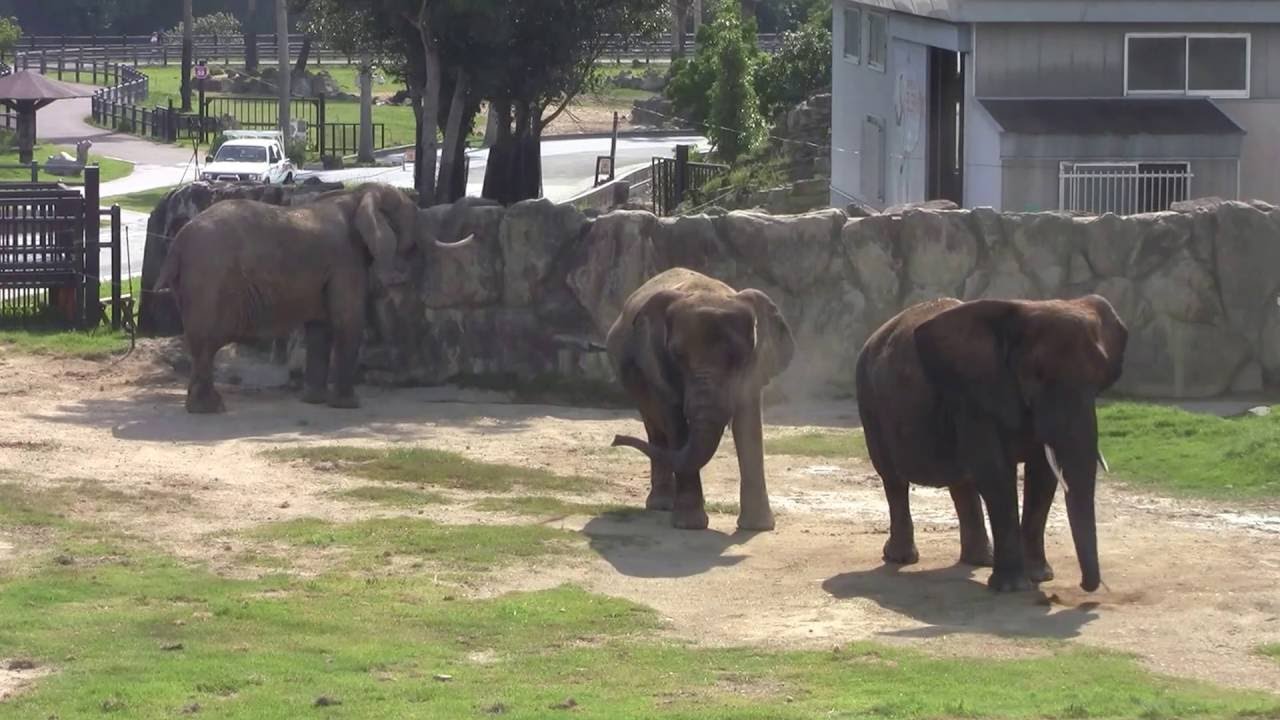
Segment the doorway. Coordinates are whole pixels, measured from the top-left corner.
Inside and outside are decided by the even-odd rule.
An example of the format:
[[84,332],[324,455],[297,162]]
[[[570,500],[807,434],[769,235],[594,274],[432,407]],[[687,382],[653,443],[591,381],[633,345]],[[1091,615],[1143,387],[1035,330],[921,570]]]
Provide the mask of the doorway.
[[928,73],[929,140],[927,154],[928,173],[926,186],[927,200],[946,199],[963,206],[964,192],[964,98],[966,68],[963,53],[930,46]]

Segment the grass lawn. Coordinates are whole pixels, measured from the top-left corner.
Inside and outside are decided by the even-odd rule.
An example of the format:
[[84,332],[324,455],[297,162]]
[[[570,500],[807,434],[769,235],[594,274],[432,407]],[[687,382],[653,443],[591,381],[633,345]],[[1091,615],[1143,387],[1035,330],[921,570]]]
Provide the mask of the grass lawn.
[[[90,162],[100,165],[100,182],[106,182],[128,176],[133,172],[133,164],[122,161],[104,158],[90,153]],[[13,144],[12,133],[0,132],[0,166],[12,166],[18,164],[18,151]],[[0,171],[0,181],[30,182],[31,175],[28,167],[2,167]],[[75,148],[41,145],[37,144],[33,156],[42,169],[46,158],[60,151],[75,156]],[[46,173],[41,169],[37,179],[42,182],[61,182],[68,185],[83,185],[83,177],[59,176]]]
[[765,439],[765,451],[768,454],[789,455],[818,458],[864,458],[868,457],[863,432],[859,429],[844,432],[816,431]]
[[159,188],[103,198],[103,205],[118,204],[123,209],[150,214],[161,200],[178,185]]
[[0,349],[32,354],[89,359],[104,359],[129,349],[129,337],[124,332],[115,332],[105,329],[90,332],[49,329],[0,329]]
[[[16,482],[0,483],[0,526],[20,537],[40,537],[30,555],[0,563],[0,646],[11,663],[46,672],[33,686],[0,704],[0,719],[123,717],[147,720],[182,716],[279,720],[287,718],[502,717],[807,719],[816,717],[941,718],[1213,718],[1268,717],[1280,712],[1280,699],[1150,674],[1131,657],[1058,644],[1023,660],[942,657],[865,642],[816,651],[698,647],[662,638],[663,621],[653,609],[565,584],[534,592],[485,592],[475,598],[467,588],[492,588],[490,570],[510,563],[533,569],[590,551],[580,534],[541,526],[444,526],[405,517],[337,523],[306,519],[258,526],[236,541],[265,543],[232,558],[275,566],[266,573],[217,572],[178,560],[120,532],[73,519],[69,512],[85,489],[51,493]],[[136,499],[120,492],[94,494],[96,502],[125,504]],[[294,562],[322,562],[296,574]]]
[[1164,491],[1211,498],[1239,499],[1280,498],[1280,406],[1273,408],[1270,416],[1225,419],[1205,414],[1194,414],[1175,408],[1147,404],[1115,403],[1099,407],[1100,445],[1114,474],[1126,481]]
[[1272,644],[1261,646],[1259,649],[1259,653],[1272,658],[1279,662],[1280,662],[1280,643]]

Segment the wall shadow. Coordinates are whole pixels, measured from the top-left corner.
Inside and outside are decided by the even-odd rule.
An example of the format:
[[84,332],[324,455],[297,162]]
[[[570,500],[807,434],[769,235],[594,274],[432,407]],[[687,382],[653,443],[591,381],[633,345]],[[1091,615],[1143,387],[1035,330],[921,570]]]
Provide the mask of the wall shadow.
[[822,583],[823,589],[836,599],[867,599],[886,609],[923,623],[927,626],[884,633],[888,636],[920,639],[967,633],[987,634],[999,636],[1065,639],[1077,637],[1083,627],[1098,618],[1099,601],[1074,602],[1070,593],[1065,601],[1055,593],[1042,590],[1010,594],[997,594],[985,587],[989,570],[960,565],[930,570],[904,571],[897,566],[884,565],[870,570],[845,573],[829,578]]

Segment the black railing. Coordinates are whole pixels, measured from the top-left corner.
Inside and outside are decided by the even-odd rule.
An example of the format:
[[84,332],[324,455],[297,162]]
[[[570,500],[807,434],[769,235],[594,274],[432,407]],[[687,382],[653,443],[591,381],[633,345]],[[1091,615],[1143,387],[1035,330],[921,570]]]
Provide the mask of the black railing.
[[652,194],[654,213],[660,216],[666,216],[674,214],[680,203],[684,201],[689,191],[699,189],[710,181],[727,173],[731,169],[727,165],[689,161],[689,146],[677,145],[675,158],[654,157],[652,161]]

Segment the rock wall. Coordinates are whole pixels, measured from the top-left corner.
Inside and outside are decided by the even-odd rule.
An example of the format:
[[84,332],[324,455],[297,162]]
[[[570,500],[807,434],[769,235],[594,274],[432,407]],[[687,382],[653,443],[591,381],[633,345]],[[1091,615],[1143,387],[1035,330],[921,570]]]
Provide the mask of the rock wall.
[[1109,298],[1130,328],[1131,337],[1120,391],[1140,396],[1203,397],[1280,385],[1280,209],[1229,202],[1205,203],[1176,212],[1129,217],[1075,218],[1059,214],[1000,214],[990,211],[908,209],[854,219],[835,209],[789,217],[740,212],[660,219],[644,211],[618,211],[590,220],[571,207],[533,200],[507,208],[464,204],[427,211],[443,238],[474,231],[477,241],[462,249],[420,248],[410,284],[374,299],[374,322],[363,360],[368,380],[394,384],[441,383],[460,376],[513,375],[527,380],[549,376],[611,379],[606,357],[587,342],[601,342],[627,296],[649,276],[672,266],[687,266],[722,279],[736,287],[757,287],[775,298],[794,329],[799,350],[779,385],[790,396],[850,392],[856,355],[872,330],[907,305],[939,296],[975,298],[1052,298],[1097,292]]

